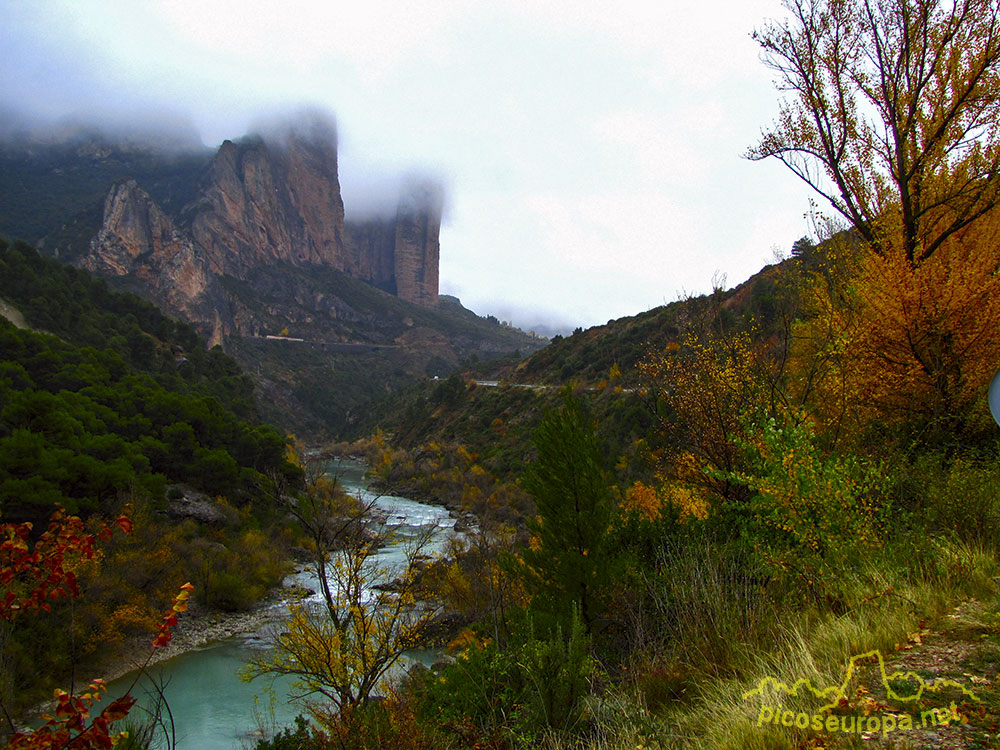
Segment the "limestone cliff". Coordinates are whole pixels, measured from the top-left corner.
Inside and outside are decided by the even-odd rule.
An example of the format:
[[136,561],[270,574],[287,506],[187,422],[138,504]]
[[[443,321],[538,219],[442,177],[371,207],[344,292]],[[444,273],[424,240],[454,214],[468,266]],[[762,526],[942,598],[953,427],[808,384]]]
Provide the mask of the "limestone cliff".
[[351,274],[406,300],[430,307],[438,306],[439,288],[439,236],[442,207],[441,189],[437,184],[424,180],[411,180],[402,187],[395,215],[390,218],[375,218],[364,221],[348,221],[345,225],[345,241]]
[[202,298],[211,281],[203,260],[189,236],[178,230],[172,221],[134,180],[129,179],[114,185],[105,200],[103,225],[91,244],[90,253],[83,258],[82,265],[89,270],[116,276],[133,275],[151,288],[160,292],[156,296],[167,308],[186,317],[196,317],[195,304]]
[[338,174],[336,134],[332,123],[313,117],[281,131],[222,143],[203,174],[197,189],[174,216],[169,215],[132,179],[114,184],[105,201],[102,224],[81,265],[105,275],[129,277],[150,296],[219,338],[222,334],[245,333],[257,324],[235,313],[232,297],[220,291],[219,281],[228,278],[244,282],[260,278],[259,270],[281,265],[330,268],[362,280],[407,301],[430,307],[437,306],[441,189],[425,182],[412,182],[403,190],[395,217],[346,224]]
[[351,266],[355,271],[352,275],[392,294],[397,295],[395,259],[396,255],[396,219],[374,218],[364,221],[346,220],[345,225],[345,247]]
[[290,130],[270,144],[259,137],[246,139],[237,144],[225,140],[213,161],[198,200],[185,210],[194,240],[202,249],[213,272],[243,278],[250,268],[284,261],[296,265],[325,265],[346,272],[343,249],[344,209],[339,186],[335,135],[331,127],[315,124],[306,135]]
[[438,302],[439,278],[439,235],[441,216],[441,196],[439,187],[426,183],[415,183],[404,188],[396,216],[395,263],[396,294],[402,298],[427,306],[436,306]]

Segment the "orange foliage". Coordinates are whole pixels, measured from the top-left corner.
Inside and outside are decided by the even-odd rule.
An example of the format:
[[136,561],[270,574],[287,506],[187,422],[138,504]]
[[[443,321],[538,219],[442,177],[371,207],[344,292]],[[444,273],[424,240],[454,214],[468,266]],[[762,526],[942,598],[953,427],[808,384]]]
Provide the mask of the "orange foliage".
[[1000,363],[1000,245],[996,238],[1000,228],[1000,217],[992,217],[963,232],[953,235],[934,255],[913,266],[902,249],[889,248],[880,254],[867,253],[846,271],[847,278],[832,285],[817,277],[809,293],[813,317],[798,329],[794,368],[803,383],[819,357],[826,361],[821,377],[812,379],[815,391],[808,400],[821,422],[829,427],[844,424],[850,428],[872,423],[892,425],[907,422],[923,425],[930,435],[958,436],[981,427],[989,419],[985,406],[986,387]]
[[655,488],[637,480],[627,491],[621,507],[625,512],[638,514],[644,521],[653,522],[660,519],[662,501]]
[[91,709],[106,689],[103,680],[96,680],[88,685],[88,692],[76,697],[61,690],[55,690],[56,704],[55,715],[44,715],[46,722],[43,726],[31,732],[15,734],[4,750],[46,750],[60,748],[75,750],[105,749],[113,747],[119,737],[111,737],[111,724],[125,718],[136,700],[127,694],[111,703],[88,723]]
[[188,607],[187,602],[191,593],[194,589],[193,585],[188,582],[181,586],[181,589],[175,598],[173,605],[163,617],[159,628],[158,635],[151,644],[154,649],[163,647],[168,644],[172,637],[170,628],[177,626],[177,614],[185,612]]

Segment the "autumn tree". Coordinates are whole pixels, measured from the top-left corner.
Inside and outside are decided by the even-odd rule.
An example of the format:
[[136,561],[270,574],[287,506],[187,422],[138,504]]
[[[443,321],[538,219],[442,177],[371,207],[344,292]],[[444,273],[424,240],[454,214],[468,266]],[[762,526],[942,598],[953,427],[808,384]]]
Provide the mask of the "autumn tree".
[[981,435],[990,423],[985,404],[986,388],[1000,361],[1000,281],[996,238],[1000,232],[1000,211],[951,236],[934,255],[914,267],[899,252],[854,254],[838,278],[825,278],[815,273],[802,289],[808,314],[797,326],[790,368],[798,374],[789,387],[812,390],[803,402],[828,432],[852,433],[869,425],[896,430],[903,427],[930,444],[952,443]]
[[302,696],[320,695],[328,701],[309,703],[310,709],[319,721],[329,726],[336,715],[347,716],[367,703],[405,652],[415,647],[438,609],[419,598],[420,560],[433,530],[426,530],[403,544],[403,566],[392,567],[379,560],[379,547],[393,540],[393,533],[377,515],[374,499],[366,501],[342,491],[334,477],[307,469],[308,489],[286,505],[302,528],[313,569],[319,581],[319,602],[307,600],[290,606],[288,618],[272,636],[272,650],[251,661],[247,674],[250,679],[266,674],[292,675]]
[[524,607],[527,603],[522,581],[516,576],[509,575],[508,561],[512,559],[519,545],[517,528],[509,522],[497,517],[498,495],[505,494],[499,489],[483,502],[483,512],[478,514],[476,527],[449,539],[449,547],[442,562],[428,570],[434,576],[433,583],[448,608],[457,611],[471,621],[480,622],[496,642],[501,643],[510,636],[508,614],[511,610]]
[[785,406],[786,395],[781,387],[781,359],[775,357],[751,331],[733,331],[726,333],[691,333],[681,342],[671,342],[662,351],[649,353],[638,366],[659,421],[663,445],[660,449],[658,472],[661,483],[675,482],[698,493],[737,502],[746,500],[746,487],[728,480],[729,474],[742,468],[744,453],[740,443],[749,425],[775,415]]
[[993,0],[787,0],[788,21],[770,23],[755,34],[767,63],[777,74],[777,87],[786,93],[777,122],[747,154],[756,160],[775,156],[815,190],[852,228],[824,245],[839,256],[839,279],[816,279],[806,288],[808,321],[798,329],[800,376],[806,377],[823,421],[842,427],[851,415],[855,426],[908,422],[930,442],[964,436],[1000,349],[995,210],[1000,194],[1000,5]]
[[912,265],[931,257],[948,239],[991,211],[1000,199],[1000,139],[996,129],[1000,108],[1000,8],[995,0],[785,0],[791,19],[768,24],[753,35],[762,47],[764,62],[777,73],[777,89],[787,92],[777,122],[747,154],[751,159],[777,158],[819,194],[878,252],[897,246]]

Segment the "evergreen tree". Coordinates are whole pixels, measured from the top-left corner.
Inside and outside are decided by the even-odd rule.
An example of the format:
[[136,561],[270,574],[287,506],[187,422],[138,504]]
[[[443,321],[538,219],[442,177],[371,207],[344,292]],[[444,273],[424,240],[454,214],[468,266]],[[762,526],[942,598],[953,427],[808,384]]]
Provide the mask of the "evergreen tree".
[[538,456],[523,479],[523,485],[534,499],[538,515],[528,523],[532,536],[530,547],[523,554],[527,583],[534,595],[535,607],[564,619],[569,617],[574,603],[579,606],[580,615],[588,631],[599,613],[598,593],[607,578],[606,542],[613,508],[598,441],[592,424],[578,398],[568,388],[564,391],[562,407],[547,413],[533,437]]

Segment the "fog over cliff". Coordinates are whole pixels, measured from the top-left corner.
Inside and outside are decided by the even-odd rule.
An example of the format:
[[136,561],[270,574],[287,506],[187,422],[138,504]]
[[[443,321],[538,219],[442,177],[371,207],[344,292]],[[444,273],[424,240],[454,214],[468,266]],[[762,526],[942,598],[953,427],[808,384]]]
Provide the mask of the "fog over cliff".
[[90,124],[158,129],[164,140],[192,143],[190,121],[207,147],[252,131],[256,121],[309,101],[338,114],[341,177],[347,216],[385,216],[394,210],[382,185],[411,172],[432,176],[446,187],[448,199],[442,234],[441,287],[481,313],[535,309],[586,326],[647,309],[686,292],[709,291],[716,270],[738,283],[809,231],[807,189],[778,165],[750,163],[739,157],[776,114],[775,92],[750,32],[781,9],[777,0],[748,0],[723,4],[628,2],[611,12],[598,0],[512,4],[370,2],[350,4],[297,0],[286,4],[189,0],[83,3],[76,0],[0,1],[0,101],[47,123],[67,117]]
[[188,152],[208,149],[191,118],[178,110],[167,109],[143,110],[101,117],[92,111],[83,111],[66,114],[55,118],[32,114],[0,102],[0,141],[35,141],[43,143],[58,143],[96,137],[101,137],[112,142],[147,144],[163,152]]
[[248,134],[260,135],[266,141],[278,147],[290,136],[317,141],[328,141],[337,147],[339,177],[347,220],[364,221],[375,219],[390,219],[395,217],[402,197],[412,200],[417,194],[432,190],[423,201],[439,213],[443,211],[445,187],[442,178],[431,170],[419,170],[410,165],[382,163],[344,152],[339,123],[334,113],[314,105],[300,105],[270,112],[253,121],[248,128]]

